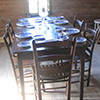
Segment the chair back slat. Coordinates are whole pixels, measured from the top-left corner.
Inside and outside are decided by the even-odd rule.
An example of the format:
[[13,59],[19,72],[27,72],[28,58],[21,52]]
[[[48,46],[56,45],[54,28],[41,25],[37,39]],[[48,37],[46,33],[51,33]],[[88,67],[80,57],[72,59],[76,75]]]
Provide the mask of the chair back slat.
[[10,21],[10,19],[8,19],[8,24],[5,26],[7,26],[9,35],[11,39],[11,42],[13,42],[15,37],[15,33],[12,25]]
[[74,24],[73,25],[74,27],[79,29],[81,34],[82,28],[83,30],[84,20],[80,21],[80,19],[79,21],[75,15],[74,18]]
[[70,46],[72,44],[70,40],[66,40],[62,41],[53,41],[47,42],[49,41],[43,41],[39,43],[36,43],[36,46],[40,48],[41,47],[49,47],[47,48],[54,47],[65,47],[67,45],[68,46],[69,45]]
[[5,29],[6,32],[3,37],[5,42],[8,46],[8,47],[12,45],[11,39],[9,35],[8,28]]
[[47,43],[49,42],[39,43],[35,43],[35,41],[33,41],[33,44],[37,46],[35,46],[37,48],[34,48],[34,45],[33,48],[33,52],[34,50],[35,49],[37,49],[34,51],[36,51],[38,55],[38,59],[39,61],[43,61],[44,59],[44,61],[48,60],[46,61],[51,60],[62,60],[67,59],[68,60],[72,58],[71,48],[73,45],[73,41],[69,41],[65,40],[67,41],[55,41],[51,42]]

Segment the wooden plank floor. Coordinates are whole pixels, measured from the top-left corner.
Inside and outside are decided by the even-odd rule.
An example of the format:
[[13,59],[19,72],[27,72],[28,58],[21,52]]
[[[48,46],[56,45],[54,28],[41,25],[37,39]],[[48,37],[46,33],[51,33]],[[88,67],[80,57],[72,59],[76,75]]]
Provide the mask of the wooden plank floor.
[[[18,89],[17,89],[15,81],[12,70],[10,60],[6,49],[4,45],[3,47],[0,48],[0,100],[22,100],[21,95],[18,91]],[[85,81],[84,94],[84,100],[100,100],[100,45],[96,45],[95,50],[93,57],[92,70],[91,82],[89,87],[86,86],[86,82]],[[48,91],[50,92],[45,92],[41,93],[43,94],[43,100],[66,100],[65,89],[60,89],[62,90],[53,90],[52,92]],[[71,100],[79,100],[79,83],[74,83],[73,85],[72,83],[71,96]],[[29,88],[25,88],[27,89],[26,92],[30,92],[26,94],[26,100],[34,100],[34,94],[33,89],[34,91],[33,87]],[[54,83],[53,86],[55,85]]]

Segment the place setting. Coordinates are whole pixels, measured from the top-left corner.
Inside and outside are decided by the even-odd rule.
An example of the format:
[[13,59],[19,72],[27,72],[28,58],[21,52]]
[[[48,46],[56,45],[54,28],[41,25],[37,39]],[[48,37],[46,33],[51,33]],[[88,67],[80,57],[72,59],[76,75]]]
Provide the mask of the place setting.
[[15,36],[19,39],[23,39],[32,38],[33,34],[28,32],[18,32],[20,33],[16,33]]
[[73,35],[81,33],[80,32],[80,30],[76,28],[68,28],[62,32],[66,35]]
[[40,41],[45,40],[45,38],[43,34],[37,34],[33,36],[33,39],[36,41]]
[[59,20],[65,19],[64,16],[57,16],[56,19]]
[[[51,19],[49,18],[47,18],[47,21],[49,24],[60,24],[60,20],[61,22],[66,19],[63,17],[65,16],[58,16],[56,17],[51,17]],[[65,23],[64,21],[63,24]],[[59,20],[59,23],[58,22]]]
[[[39,41],[44,41],[45,39],[44,35],[40,34],[34,34],[34,35],[31,33],[22,33],[18,34],[18,32],[15,36],[19,39],[21,39],[21,41],[18,41],[17,45],[18,47],[23,49],[27,49],[31,48],[31,44],[32,40]],[[30,38],[31,38],[31,39],[30,40]]]
[[58,27],[55,27],[56,32],[61,32],[66,30],[66,28],[61,26],[56,26]]
[[15,24],[19,27],[24,27],[30,24],[28,23],[30,22],[19,22]]
[[29,41],[21,41],[18,43],[17,44],[18,47],[26,49],[31,47],[31,45]]
[[84,37],[78,37],[76,40],[77,43],[84,43],[88,40]]
[[19,24],[19,22],[15,24],[19,27],[24,27],[29,29],[32,28],[34,29],[35,27],[35,25],[31,24],[28,22],[20,22]]
[[66,19],[62,20],[55,20],[54,23],[56,25],[64,25],[69,23],[68,20],[64,20]]

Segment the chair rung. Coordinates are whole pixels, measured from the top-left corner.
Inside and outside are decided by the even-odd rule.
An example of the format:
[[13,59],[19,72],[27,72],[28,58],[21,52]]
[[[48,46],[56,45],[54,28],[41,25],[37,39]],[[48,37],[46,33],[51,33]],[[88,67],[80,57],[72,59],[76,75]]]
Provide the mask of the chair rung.
[[24,76],[24,78],[28,78],[33,76],[31,75],[29,76]]
[[32,72],[24,72],[24,75],[28,75],[33,73]]
[[46,90],[57,89],[66,88],[66,86],[61,86],[63,87],[58,87],[50,88],[40,89],[42,90]]
[[65,82],[69,80],[67,79],[63,80],[61,80],[49,81],[41,82],[41,84],[45,83],[49,83],[60,82]]

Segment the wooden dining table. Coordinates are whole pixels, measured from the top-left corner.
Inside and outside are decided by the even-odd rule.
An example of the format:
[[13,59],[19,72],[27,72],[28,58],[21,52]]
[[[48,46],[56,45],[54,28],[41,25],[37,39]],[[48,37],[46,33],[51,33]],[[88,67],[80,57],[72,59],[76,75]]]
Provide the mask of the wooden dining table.
[[[52,41],[59,41],[59,40],[61,41],[69,39],[72,39],[72,37],[78,37],[82,36],[82,35],[78,33],[76,34],[71,35],[67,34],[64,33],[65,30],[69,28],[73,28],[73,26],[69,21],[64,18],[63,19],[58,17],[37,17],[33,18],[23,18],[19,19],[17,24],[16,25],[16,32],[14,41],[12,45],[12,50],[13,54],[17,54],[18,60],[18,65],[20,76],[20,81],[22,92],[23,100],[25,100],[25,93],[24,84],[23,67],[23,60],[26,60],[33,59],[32,48],[32,40],[34,39],[38,42],[36,43],[43,41],[47,42]],[[81,61],[80,66],[81,66],[80,69],[80,100],[83,100],[84,88],[84,61],[85,57],[84,52],[85,54],[85,47],[86,49],[89,45],[90,46],[87,40],[85,43],[79,43],[77,44],[76,55],[80,56],[80,63]],[[29,44],[31,44],[25,47],[20,47],[19,45],[23,43],[24,42],[26,42],[26,46],[28,41]],[[66,22],[64,23],[56,23],[57,19],[58,21],[61,20]],[[20,34],[22,33],[26,34],[26,37],[22,36],[21,38],[19,34]],[[27,37],[27,34],[30,33],[29,35],[31,34],[32,36]],[[61,30],[58,28],[62,28]]]

